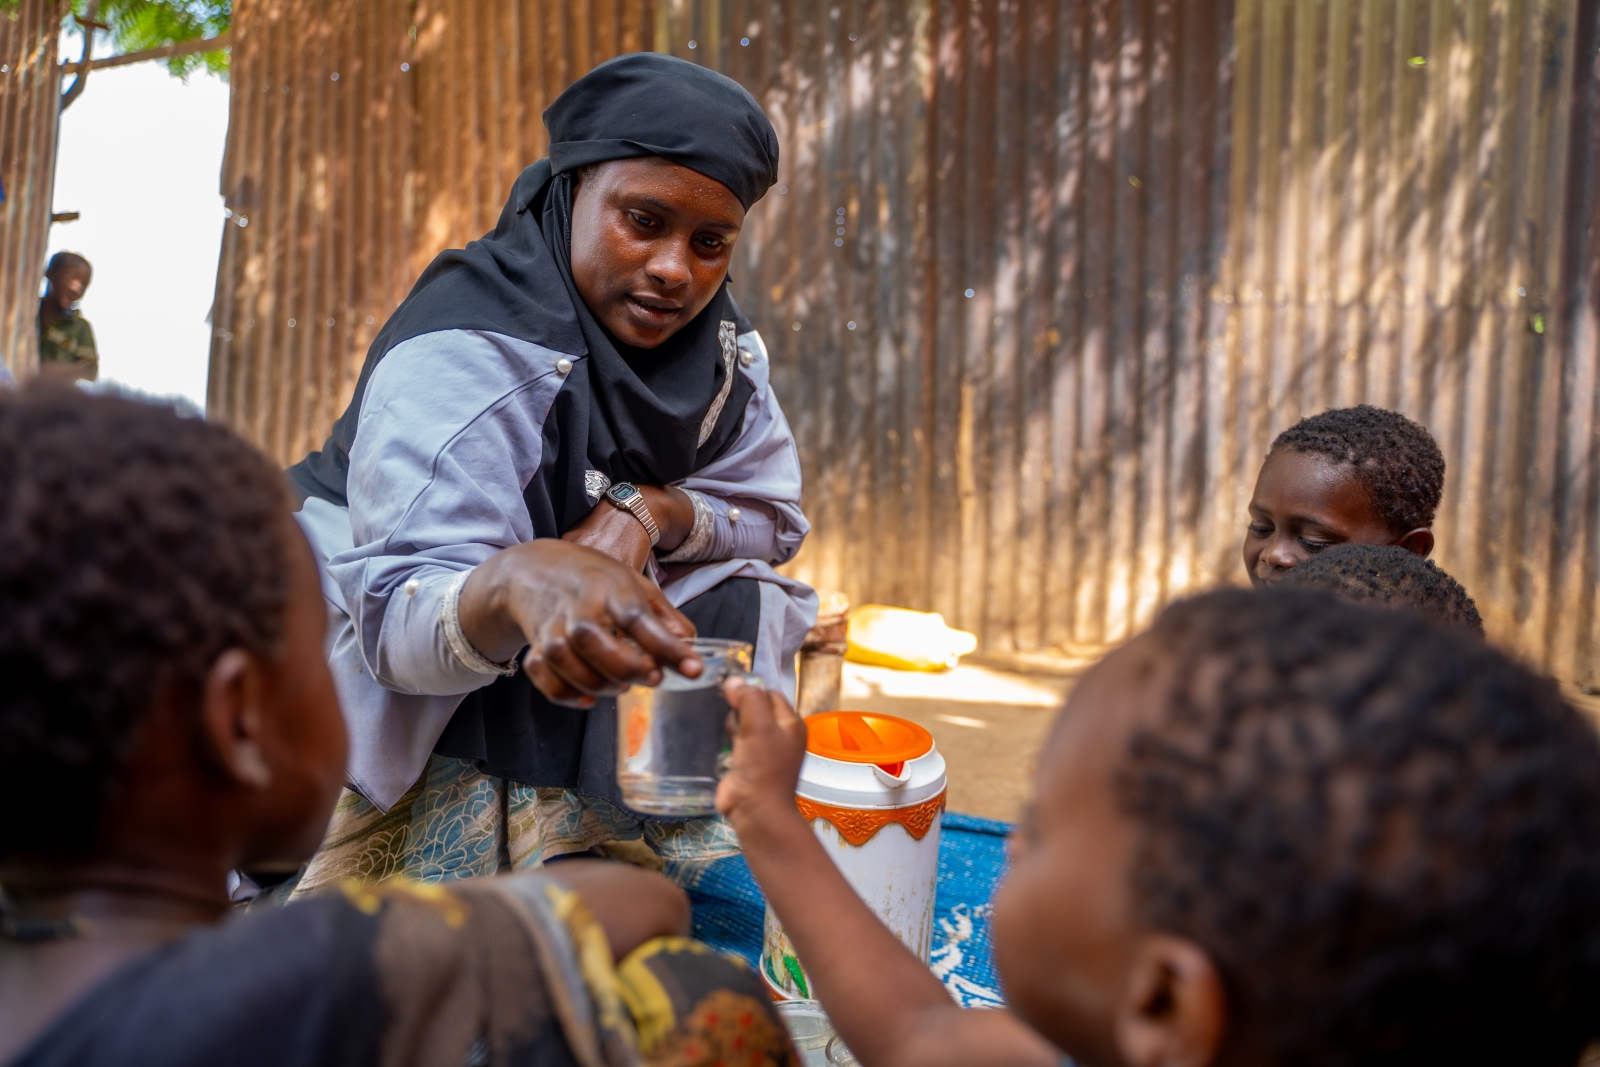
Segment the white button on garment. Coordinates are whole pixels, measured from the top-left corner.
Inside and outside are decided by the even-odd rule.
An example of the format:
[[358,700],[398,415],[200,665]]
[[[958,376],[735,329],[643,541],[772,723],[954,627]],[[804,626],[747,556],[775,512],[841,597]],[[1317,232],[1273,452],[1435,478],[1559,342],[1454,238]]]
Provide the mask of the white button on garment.
[[728,520],[732,523],[738,523],[742,516],[741,510],[737,507],[729,507],[726,512]]
[[420,588],[420,580],[414,577],[405,582],[403,587],[405,592],[408,596],[414,596]]
[[565,376],[571,371],[573,364],[571,360],[564,357],[556,360],[555,367],[559,375]]
[[746,350],[741,350],[739,356],[741,363],[747,367],[751,365],[754,359],[752,353]]

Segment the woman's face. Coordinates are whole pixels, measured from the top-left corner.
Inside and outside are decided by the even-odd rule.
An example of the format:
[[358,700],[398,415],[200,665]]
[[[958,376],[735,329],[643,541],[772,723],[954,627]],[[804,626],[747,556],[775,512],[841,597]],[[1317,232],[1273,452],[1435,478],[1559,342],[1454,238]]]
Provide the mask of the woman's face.
[[724,185],[693,170],[656,156],[605,162],[582,176],[574,192],[571,249],[572,274],[579,293],[592,313],[621,343],[651,349],[663,343],[704,309],[727,275],[732,249],[746,215],[739,199]]

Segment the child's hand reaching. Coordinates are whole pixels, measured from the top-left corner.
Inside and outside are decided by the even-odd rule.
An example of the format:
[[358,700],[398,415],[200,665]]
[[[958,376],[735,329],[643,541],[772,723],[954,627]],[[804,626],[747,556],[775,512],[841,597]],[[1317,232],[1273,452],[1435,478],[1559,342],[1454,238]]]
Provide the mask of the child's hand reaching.
[[783,696],[735,678],[725,683],[725,692],[734,709],[728,724],[733,743],[731,766],[722,779],[716,794],[716,809],[731,822],[742,839],[748,829],[768,828],[785,819],[801,821],[795,802],[795,790],[807,740],[804,721],[795,714]]

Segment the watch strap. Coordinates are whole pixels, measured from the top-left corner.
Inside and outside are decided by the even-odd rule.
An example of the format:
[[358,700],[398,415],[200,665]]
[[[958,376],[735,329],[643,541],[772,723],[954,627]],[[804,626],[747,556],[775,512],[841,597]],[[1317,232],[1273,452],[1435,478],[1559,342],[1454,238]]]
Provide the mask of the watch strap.
[[[617,483],[608,490],[606,497],[613,505],[627,510],[643,525],[649,537],[651,548],[655,547],[659,541],[660,531],[651,514],[641,492],[629,483]],[[610,491],[626,484],[635,491],[624,501],[617,501]]]

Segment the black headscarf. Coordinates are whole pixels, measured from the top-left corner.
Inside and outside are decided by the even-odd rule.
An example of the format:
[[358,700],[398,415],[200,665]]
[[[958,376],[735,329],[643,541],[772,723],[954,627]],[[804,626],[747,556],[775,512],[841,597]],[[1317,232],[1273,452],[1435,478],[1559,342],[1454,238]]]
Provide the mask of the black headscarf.
[[584,470],[597,469],[615,481],[667,484],[683,479],[724,450],[736,436],[752,386],[737,373],[708,437],[701,441],[704,420],[732,370],[724,356],[725,322],[749,330],[724,284],[698,316],[656,349],[636,349],[618,342],[597,322],[575,288],[570,265],[572,170],[603,161],[657,154],[725,184],[748,209],[775,182],[779,148],[770,122],[749,92],[721,74],[670,56],[637,52],[604,63],[567,88],[545,112],[552,154],[522,172],[493,232],[461,249],[446,250],[434,259],[370,347],[351,402],[325,445],[288,472],[301,494],[345,503],[348,462],[367,381],[388,351],[406,340],[431,332],[456,329],[492,331],[573,356],[588,355],[569,376],[556,409],[562,447],[547,506],[529,498],[538,536],[557,536],[583,517],[588,503],[582,492]]

